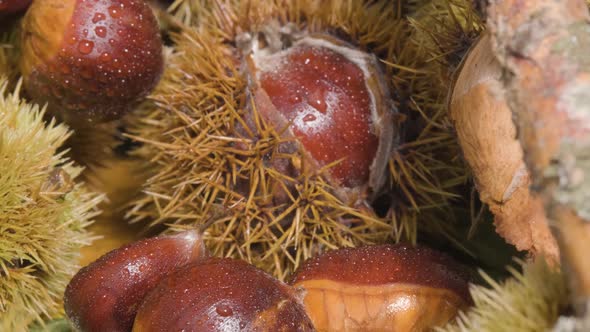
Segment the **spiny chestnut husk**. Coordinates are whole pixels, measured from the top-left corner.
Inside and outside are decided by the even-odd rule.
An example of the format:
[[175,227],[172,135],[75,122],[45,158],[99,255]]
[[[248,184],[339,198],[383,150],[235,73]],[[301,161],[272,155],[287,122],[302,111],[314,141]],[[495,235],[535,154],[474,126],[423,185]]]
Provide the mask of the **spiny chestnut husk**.
[[[156,102],[142,113],[133,113],[133,138],[145,143],[138,153],[158,173],[149,180],[127,215],[133,222],[148,221],[150,225],[175,224],[200,224],[204,220],[214,221],[203,234],[214,255],[242,258],[282,279],[306,259],[329,249],[405,239],[415,242],[418,220],[427,220],[427,228],[451,228],[456,214],[450,203],[453,197],[461,197],[466,177],[453,133],[448,130],[443,97],[448,88],[440,78],[442,72],[448,71],[440,54],[424,54],[423,44],[404,16],[411,7],[390,1],[289,0],[281,1],[228,1],[222,6],[210,6],[207,2],[179,1],[176,13],[185,22],[192,22],[191,28],[171,36],[175,46],[161,82],[150,98]],[[348,76],[362,92],[349,94],[341,101],[366,99],[370,105],[354,108],[355,117],[333,118],[347,129],[354,129],[355,142],[346,141],[347,130],[331,127],[334,139],[317,136],[297,136],[293,125],[297,114],[279,110],[272,99],[299,98],[298,108],[308,110],[298,118],[314,124],[313,118],[328,118],[326,103],[331,95],[349,91]],[[293,58],[294,69],[282,68],[283,75],[294,82],[278,82],[279,92],[264,89],[265,64],[259,59],[267,58],[279,62]],[[403,103],[405,114],[425,120],[397,125],[394,108],[380,107],[378,99],[388,94],[394,98],[393,103]],[[345,156],[364,159],[356,173],[341,172],[339,180],[332,172],[346,165]],[[385,181],[377,215],[370,202],[384,177]],[[306,57],[296,57],[297,53],[306,54],[310,49],[320,55],[305,65]],[[377,176],[383,164],[372,158],[389,158],[389,168]],[[318,157],[311,154],[313,149],[303,143],[311,140],[320,151]],[[354,75],[347,75],[331,69],[334,62]],[[338,154],[316,164],[323,151]],[[305,66],[319,65],[314,79]],[[398,134],[404,133],[405,146],[396,146]],[[290,86],[300,80],[304,87],[299,93]],[[392,134],[392,142],[379,142],[385,133]],[[329,53],[337,61],[324,61],[322,53]],[[347,150],[346,144],[356,144],[360,151]],[[379,83],[384,81],[389,92],[382,93]],[[366,82],[353,77],[360,70]],[[309,39],[322,47],[309,47]],[[357,142],[377,142],[372,147]],[[350,55],[360,55],[352,60],[345,58]],[[369,89],[377,97],[373,103]],[[383,78],[370,73],[383,72]],[[278,27],[268,23],[278,21]]]
[[510,273],[506,279],[500,281],[481,270],[480,275],[487,285],[471,285],[470,291],[475,305],[469,310],[458,316],[455,322],[446,325],[437,332],[467,332],[480,331],[497,332],[512,331],[527,332],[550,331],[561,331],[555,328],[555,324],[561,314],[566,311],[569,304],[567,285],[564,276],[560,270],[548,265],[546,260],[542,257],[538,257],[533,260],[525,261],[517,260],[518,265],[508,269]]
[[187,330],[197,332],[240,331],[314,331],[313,325],[307,316],[302,305],[295,296],[295,292],[286,285],[266,273],[243,261],[232,259],[209,258],[186,266],[169,275],[148,295],[138,311],[133,328],[134,332]]
[[38,106],[29,104],[19,97],[20,81],[15,90],[11,90],[9,81],[0,73],[0,256],[0,331],[29,331],[29,325],[34,322],[38,323],[62,315],[62,295],[69,280],[79,267],[79,252],[81,247],[90,244],[94,238],[87,228],[99,212],[98,205],[104,200],[104,196],[90,191],[87,186],[78,180],[82,170],[60,152],[64,142],[71,133],[67,127],[54,121],[48,123],[43,120],[44,111]]
[[23,51],[20,64],[27,92],[36,101],[42,104],[48,102],[51,111],[68,122],[111,120],[120,117],[151,91],[158,81],[163,68],[162,44],[157,23],[151,9],[145,1],[131,0],[44,0],[34,2],[24,17],[21,43]]
[[[330,165],[325,175],[341,199],[347,204],[354,204],[357,200],[367,198],[367,192],[377,193],[385,182],[386,168],[397,134],[394,128],[393,114],[396,110],[376,57],[356,49],[333,36],[298,32],[288,26],[281,28],[275,25],[270,25],[253,37],[249,35],[239,37],[248,74],[249,90],[258,114],[284,136],[296,138],[302,148],[305,160],[294,166],[296,172],[317,172],[323,167]],[[294,153],[299,148],[291,141],[282,148],[284,152]],[[277,165],[281,171],[288,172],[286,165]]]
[[318,331],[425,331],[437,326],[441,326],[455,317],[459,310],[464,309],[472,302],[468,290],[468,274],[448,256],[425,247],[412,247],[405,245],[379,245],[335,250],[308,260],[298,269],[289,284],[304,290],[304,303],[308,314]]
[[465,159],[472,170],[481,200],[488,205],[495,218],[496,231],[508,242],[516,246],[517,250],[526,250],[533,254],[542,254],[552,262],[559,262],[558,248],[549,228],[541,200],[530,191],[531,179],[523,158],[523,150],[516,136],[516,128],[512,119],[512,114],[505,97],[503,87],[500,81],[502,73],[501,66],[494,57],[489,33],[484,33],[472,48],[460,66],[453,86],[450,92],[449,106],[450,116],[454,124]]
[[200,259],[206,256],[206,251],[199,232],[193,230],[170,236],[164,236],[138,241],[110,252],[88,266],[80,270],[69,283],[65,293],[64,304],[67,315],[75,327],[83,331],[131,331],[134,317],[141,302],[150,290],[154,288],[161,279],[176,268]]

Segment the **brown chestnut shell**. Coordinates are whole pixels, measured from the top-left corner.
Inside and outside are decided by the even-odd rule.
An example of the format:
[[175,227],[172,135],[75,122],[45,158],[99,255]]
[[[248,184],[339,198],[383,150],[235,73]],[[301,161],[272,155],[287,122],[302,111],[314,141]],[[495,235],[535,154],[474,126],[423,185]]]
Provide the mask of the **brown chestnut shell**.
[[139,241],[112,251],[82,269],[75,275],[66,288],[64,300],[64,306],[68,317],[75,327],[83,331],[131,331],[134,317],[141,302],[151,289],[155,287],[161,279],[176,268],[200,259],[207,254],[200,234],[196,231],[186,231],[175,235],[157,237]]
[[290,284],[305,291],[304,302],[306,309],[316,328],[321,331],[423,331],[445,323],[454,317],[460,309],[467,307],[472,302],[468,290],[468,275],[463,268],[446,255],[424,247],[413,247],[405,245],[379,245],[335,250],[311,259],[304,263],[293,276]]
[[133,332],[183,330],[196,332],[201,331],[213,332],[220,331],[314,331],[313,326],[300,303],[288,285],[282,283],[266,273],[243,261],[232,259],[209,258],[183,267],[167,277],[150,293],[141,306],[135,320]]
[[156,18],[147,2],[134,0],[98,0],[94,1],[72,0],[44,0],[33,2],[23,20],[22,43],[23,53],[20,63],[27,93],[39,104],[49,103],[49,109],[56,115],[71,123],[83,121],[99,121],[115,119],[127,112],[152,90],[158,81],[163,69],[162,43]]

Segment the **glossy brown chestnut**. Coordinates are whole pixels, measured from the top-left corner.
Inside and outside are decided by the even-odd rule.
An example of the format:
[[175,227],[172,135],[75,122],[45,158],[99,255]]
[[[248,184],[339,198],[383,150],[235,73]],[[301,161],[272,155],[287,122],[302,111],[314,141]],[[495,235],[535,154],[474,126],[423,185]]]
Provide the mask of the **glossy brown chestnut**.
[[134,332],[157,331],[186,331],[197,332],[234,331],[314,331],[313,327],[301,304],[295,297],[291,288],[262,271],[240,260],[230,259],[210,258],[181,268],[166,278],[148,295],[138,311],[133,330]]
[[206,256],[206,251],[200,234],[196,231],[187,231],[171,236],[164,236],[139,241],[110,252],[78,272],[70,282],[66,289],[64,301],[65,309],[68,317],[76,328],[82,331],[131,331],[134,317],[141,302],[149,291],[166,275],[178,267],[200,259]]
[[307,312],[318,331],[425,331],[445,323],[454,317],[460,309],[465,308],[471,301],[468,290],[468,278],[461,268],[449,257],[428,248],[399,245],[382,245],[348,249],[335,250],[309,260],[294,274],[290,284],[305,291],[304,302]]
[[12,14],[24,11],[31,3],[32,0],[0,0],[0,17],[4,16],[5,15]]
[[149,5],[144,0],[44,0],[33,2],[24,18],[22,37],[23,54],[20,65],[28,94],[38,103],[48,103],[51,110],[69,122],[110,120],[121,116],[152,90],[158,81],[163,68],[162,44],[157,22]]
[[272,43],[275,38],[267,33],[268,44],[260,44],[256,38],[251,42],[246,59],[250,84],[249,88],[258,112],[280,132],[289,127],[288,134],[296,137],[307,156],[308,162],[317,169],[335,163],[329,170],[329,180],[339,191],[340,196],[346,200],[351,192],[364,192],[367,188],[377,192],[383,183],[384,171],[397,135],[394,125],[393,115],[395,110],[387,85],[380,70],[376,57],[361,51],[331,36],[318,34],[308,35],[294,33],[287,45]]

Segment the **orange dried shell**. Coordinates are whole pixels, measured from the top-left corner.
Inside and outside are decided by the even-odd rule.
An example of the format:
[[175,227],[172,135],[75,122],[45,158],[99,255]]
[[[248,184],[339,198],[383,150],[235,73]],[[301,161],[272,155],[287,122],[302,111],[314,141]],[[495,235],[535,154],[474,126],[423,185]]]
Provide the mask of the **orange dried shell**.
[[466,307],[471,301],[468,290],[468,275],[449,257],[428,248],[400,245],[382,245],[336,250],[311,259],[304,263],[296,273],[290,283],[294,286],[303,289],[305,309],[319,331],[423,331],[443,324],[455,317],[459,310]]

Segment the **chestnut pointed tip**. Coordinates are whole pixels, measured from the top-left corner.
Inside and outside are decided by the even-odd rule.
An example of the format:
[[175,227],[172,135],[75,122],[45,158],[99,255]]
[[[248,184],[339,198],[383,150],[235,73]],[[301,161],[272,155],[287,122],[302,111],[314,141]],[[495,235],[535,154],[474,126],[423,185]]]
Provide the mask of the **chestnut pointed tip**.
[[194,230],[190,230],[175,235],[158,237],[137,241],[110,252],[89,265],[81,269],[72,279],[66,289],[64,297],[64,305],[67,316],[76,328],[83,331],[130,331],[137,308],[143,299],[158,282],[169,273],[180,266],[199,260],[207,255],[200,233]]
[[191,252],[191,258],[198,259],[209,257],[209,253],[205,245],[202,232],[195,229],[184,231],[172,236],[173,237],[177,237],[185,241],[187,248],[190,248]]

